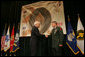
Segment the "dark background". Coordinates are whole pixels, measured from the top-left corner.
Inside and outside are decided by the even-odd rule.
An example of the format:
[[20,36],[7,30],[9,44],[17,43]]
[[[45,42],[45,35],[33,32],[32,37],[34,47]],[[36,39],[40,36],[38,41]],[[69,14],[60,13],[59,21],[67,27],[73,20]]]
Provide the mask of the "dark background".
[[[9,24],[10,26],[10,33],[11,33],[14,23],[15,25],[15,31],[16,33],[18,23],[20,23],[21,17],[21,9],[23,5],[25,5],[35,2],[39,2],[36,0],[37,1],[33,1],[27,0],[29,1],[1,1],[1,16],[0,21],[1,25],[0,23],[1,27],[0,25],[1,29],[0,27],[1,32],[0,39],[5,26],[5,24],[7,24],[6,31],[8,27]],[[66,27],[67,29],[67,25],[68,21],[67,23],[68,16],[68,14],[71,20],[71,24],[76,34],[77,24],[78,18],[78,14],[80,14],[81,21],[84,27],[84,21],[85,17],[84,14],[85,16],[84,11],[84,6],[85,8],[84,3],[85,2],[80,0],[79,2],[78,0],[74,1],[70,0],[72,1],[68,1],[64,0],[64,9],[65,17]],[[29,44],[26,43],[29,42],[29,37],[25,37],[21,39],[20,40],[21,54],[18,50],[18,56],[20,54],[25,55],[29,55],[27,50],[29,45]],[[74,55],[67,46],[66,44],[64,47],[64,54],[67,55]],[[43,42],[44,41],[40,41],[44,43],[42,44],[43,43],[40,43],[44,46],[43,44],[44,44],[50,40],[46,40]],[[78,54],[81,55],[81,54],[82,53]],[[65,42],[64,43],[65,45]]]
[[[23,5],[25,5],[35,2],[39,2],[36,0],[37,1],[33,1],[27,0],[29,1],[1,1],[1,16],[0,20],[1,26],[1,34],[3,31],[6,23],[8,27],[8,25],[10,25],[12,29],[13,24],[15,24],[16,28],[15,29],[17,29],[17,24],[20,23],[21,17],[21,9]],[[64,7],[65,17],[66,25],[67,25],[67,20],[68,14],[71,20],[71,23],[74,30],[76,32],[78,18],[78,14],[80,14],[81,21],[83,24],[84,27],[84,18],[85,20],[84,13],[84,1],[80,0],[81,1],[77,0],[74,1],[70,0],[71,1],[66,0],[68,1],[64,0]],[[39,0],[41,1],[43,0]],[[11,30],[10,29],[10,31],[11,31]],[[15,30],[15,31],[16,31],[17,30]],[[67,27],[67,26],[66,26],[66,27]]]

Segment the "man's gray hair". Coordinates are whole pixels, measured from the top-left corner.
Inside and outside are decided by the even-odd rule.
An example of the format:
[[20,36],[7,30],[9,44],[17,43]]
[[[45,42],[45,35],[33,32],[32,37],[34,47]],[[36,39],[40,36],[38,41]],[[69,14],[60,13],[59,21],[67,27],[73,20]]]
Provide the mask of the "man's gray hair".
[[35,21],[34,24],[34,25],[39,24],[41,23],[39,21]]

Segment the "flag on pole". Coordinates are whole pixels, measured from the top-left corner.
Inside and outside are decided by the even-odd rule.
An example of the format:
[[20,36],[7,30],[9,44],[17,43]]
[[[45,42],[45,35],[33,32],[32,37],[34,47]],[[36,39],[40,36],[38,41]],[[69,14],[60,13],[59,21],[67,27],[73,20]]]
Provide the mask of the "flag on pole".
[[5,34],[5,28],[2,36],[1,39],[1,51],[4,50],[5,42],[5,37],[6,39]]
[[5,24],[5,28],[3,32],[3,34],[1,38],[1,51],[4,50],[5,41],[6,35],[5,36],[6,28],[7,24]]
[[10,47],[10,32],[9,31],[10,27],[8,27],[8,28],[5,41],[4,51],[6,52]]
[[17,29],[17,30],[14,42],[13,48],[13,52],[16,52],[19,48],[19,29]]
[[77,44],[82,54],[84,54],[84,28],[80,19],[79,15],[78,16],[77,30]]
[[71,25],[69,17],[68,18],[68,23],[67,34],[66,43],[73,53],[76,55],[79,53],[79,48],[77,47],[77,43],[75,34],[73,29]]
[[13,27],[11,35],[10,44],[10,54],[13,50],[14,40],[14,25]]

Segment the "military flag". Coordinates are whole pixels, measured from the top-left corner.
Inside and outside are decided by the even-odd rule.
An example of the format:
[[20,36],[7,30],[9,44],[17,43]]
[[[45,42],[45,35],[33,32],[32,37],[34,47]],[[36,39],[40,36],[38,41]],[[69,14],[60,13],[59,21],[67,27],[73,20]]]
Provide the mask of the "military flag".
[[10,44],[10,54],[13,50],[14,40],[14,25],[13,27],[11,35]]
[[71,25],[69,17],[68,18],[68,23],[67,34],[66,43],[73,53],[76,55],[79,53],[79,48],[77,47],[77,43],[75,34],[73,29]]
[[10,47],[10,32],[9,31],[10,27],[8,27],[8,28],[5,41],[4,51],[6,52]]
[[4,50],[5,43],[6,35],[5,36],[6,29],[6,25],[8,24],[5,24],[5,28],[2,35],[1,40],[1,51]]
[[78,16],[77,30],[77,44],[82,54],[84,54],[84,28],[80,19],[79,15]]
[[19,48],[19,29],[17,29],[17,30],[14,42],[13,48],[13,52],[16,52]]
[[1,51],[4,50],[5,42],[6,37],[5,36],[5,28],[2,36],[1,39]]

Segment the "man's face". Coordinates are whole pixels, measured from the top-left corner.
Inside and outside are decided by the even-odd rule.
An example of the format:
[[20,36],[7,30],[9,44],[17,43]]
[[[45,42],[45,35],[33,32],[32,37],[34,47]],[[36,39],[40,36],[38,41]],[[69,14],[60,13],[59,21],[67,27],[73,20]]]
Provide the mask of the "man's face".
[[56,24],[54,23],[52,23],[52,27],[55,28],[56,26]]
[[37,24],[38,29],[40,26],[40,24]]

